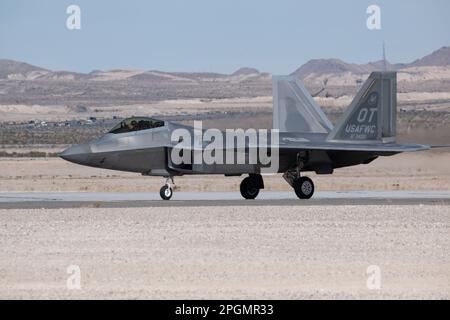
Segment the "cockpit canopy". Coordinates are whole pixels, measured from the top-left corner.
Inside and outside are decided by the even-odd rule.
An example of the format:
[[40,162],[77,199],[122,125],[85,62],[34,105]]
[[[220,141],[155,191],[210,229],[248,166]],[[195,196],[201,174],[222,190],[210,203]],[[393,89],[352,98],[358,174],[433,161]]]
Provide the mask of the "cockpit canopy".
[[131,117],[133,118],[128,118],[122,121],[110,130],[109,133],[117,134],[121,133],[125,133],[135,131],[147,130],[164,126],[164,121],[154,119],[145,117]]

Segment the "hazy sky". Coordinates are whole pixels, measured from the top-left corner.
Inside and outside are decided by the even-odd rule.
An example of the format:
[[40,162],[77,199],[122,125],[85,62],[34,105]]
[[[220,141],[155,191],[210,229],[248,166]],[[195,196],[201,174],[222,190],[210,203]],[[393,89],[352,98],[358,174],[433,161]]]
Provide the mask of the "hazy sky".
[[[289,0],[162,0],[158,1],[122,0],[109,1],[105,0],[0,0],[0,58],[14,59],[52,69],[88,72],[94,69],[134,68],[139,69],[157,69],[167,71],[209,71],[230,73],[242,66],[248,66],[276,74],[288,74],[311,58],[339,58],[349,62],[361,63],[381,59],[383,39],[386,43],[388,59],[392,62],[410,62],[441,47],[450,45],[450,0],[315,0],[311,1]],[[369,31],[366,26],[367,15],[366,10],[371,3],[381,6],[381,30]],[[66,28],[67,8],[71,3],[81,7],[81,30],[70,30]]]

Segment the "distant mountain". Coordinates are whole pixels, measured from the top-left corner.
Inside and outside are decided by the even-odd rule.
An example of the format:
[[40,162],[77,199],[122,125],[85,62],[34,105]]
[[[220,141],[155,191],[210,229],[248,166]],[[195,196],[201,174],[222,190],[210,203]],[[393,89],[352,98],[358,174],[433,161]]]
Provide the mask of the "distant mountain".
[[450,47],[444,47],[426,56],[413,62],[413,63],[409,64],[409,66],[413,67],[434,66],[450,66]]
[[90,76],[86,74],[73,72],[65,71],[56,71],[52,72],[48,72],[39,76],[35,79],[42,80],[60,80],[64,81],[77,80],[86,80],[90,78]]
[[[11,60],[0,60],[0,105],[41,105],[84,106],[89,107],[145,104],[156,101],[184,99],[225,99],[249,97],[266,97],[272,95],[271,75],[248,67],[241,68],[231,74],[225,74],[209,72],[167,72],[155,70],[132,70],[128,69],[104,70],[95,70],[89,73],[80,73],[65,71],[54,71]],[[449,69],[444,71],[442,66],[450,66],[450,47],[444,47],[418,60],[408,64],[393,64],[377,61],[365,64],[348,63],[337,59],[318,59],[312,60],[297,69],[294,74],[303,79],[306,87],[313,93],[322,92],[324,97],[342,97],[354,95],[357,90],[357,83],[365,78],[373,70],[401,70],[403,74],[398,84],[399,92],[406,93],[412,92],[443,93],[438,98],[446,101],[450,86]],[[438,74],[433,69],[426,66],[432,66],[444,74]],[[418,68],[413,70],[406,69],[412,67]],[[77,112],[84,111],[78,107]]]
[[[291,74],[297,76],[300,78],[305,78],[310,75],[314,74],[318,76],[325,74],[340,74],[344,73],[363,74],[369,73],[375,71],[381,71],[385,69],[384,61],[380,61],[363,64],[350,64],[338,59],[315,59],[310,61],[303,65]],[[398,70],[404,67],[406,65],[400,64],[392,64],[386,61],[386,69],[392,71]]]
[[166,80],[166,77],[163,75],[156,72],[152,72],[148,71],[150,72],[145,72],[138,74],[134,75],[128,78],[130,79],[138,81],[161,81]]
[[396,64],[392,64],[388,61],[386,61],[386,65],[385,67],[385,62],[382,60],[378,60],[380,61],[373,62],[363,65],[363,66],[366,70],[366,72],[381,71],[385,69],[389,71],[396,71],[404,68],[408,65],[402,63]]
[[[380,71],[384,70],[384,62],[382,60],[365,64],[351,64],[338,59],[315,59],[309,61],[292,73],[300,78],[305,78],[313,74],[317,76],[325,74],[340,74],[344,73],[361,74],[366,74],[375,71]],[[428,55],[409,64],[392,64],[387,61],[386,64],[386,69],[390,71],[395,71],[411,67],[442,66],[450,66],[450,47],[444,47]]]
[[38,73],[42,72],[43,73],[50,71],[39,67],[38,67],[25,63],[12,60],[0,59],[0,79],[17,78],[21,77],[26,78],[28,74],[34,73]]
[[234,76],[245,75],[249,75],[253,74],[258,75],[260,74],[259,70],[255,69],[255,68],[244,67],[239,69],[230,75]]
[[[256,68],[243,67],[234,72],[230,75],[208,72],[173,72],[133,70],[111,70],[107,71],[95,70],[89,73],[81,73],[65,71],[52,71],[25,63],[12,60],[0,59],[0,79],[23,80],[79,81],[94,80],[100,81],[121,80],[129,80],[145,82],[172,81],[197,82],[208,81],[236,81],[241,82],[250,81],[267,81],[271,75],[264,73],[260,73]],[[348,63],[338,59],[314,59],[309,61],[293,72],[292,74],[304,79],[312,75],[316,77],[326,74],[339,74],[350,73],[356,75],[360,75],[367,74],[373,71],[380,71],[386,69],[391,71],[395,71],[410,67],[439,66],[450,66],[450,47],[444,47],[426,56],[408,64],[392,64],[388,62],[384,66],[384,61],[378,61],[365,64],[360,64]]]

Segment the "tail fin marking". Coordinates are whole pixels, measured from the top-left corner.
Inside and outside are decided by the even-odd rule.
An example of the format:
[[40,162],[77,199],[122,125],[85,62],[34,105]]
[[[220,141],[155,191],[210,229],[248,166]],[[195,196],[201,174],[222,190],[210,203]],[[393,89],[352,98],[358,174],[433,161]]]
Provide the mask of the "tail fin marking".
[[396,72],[373,72],[358,93],[351,104],[327,138],[328,141],[339,141],[387,143],[395,142],[396,130]]

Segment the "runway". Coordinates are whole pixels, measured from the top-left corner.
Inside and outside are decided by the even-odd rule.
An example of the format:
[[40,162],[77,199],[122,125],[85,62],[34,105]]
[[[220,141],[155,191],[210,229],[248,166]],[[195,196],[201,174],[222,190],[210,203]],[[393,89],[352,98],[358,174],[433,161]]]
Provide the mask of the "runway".
[[261,192],[257,200],[249,201],[243,200],[239,192],[175,192],[173,198],[169,201],[162,201],[157,192],[140,193],[92,192],[0,192],[0,209],[62,208],[93,207],[115,208],[136,207],[171,207],[216,206],[260,206],[264,205],[277,206],[305,206],[318,205],[322,206],[333,205],[410,205],[427,204],[450,205],[450,191],[324,191],[316,193],[311,200],[299,200],[293,192]]

